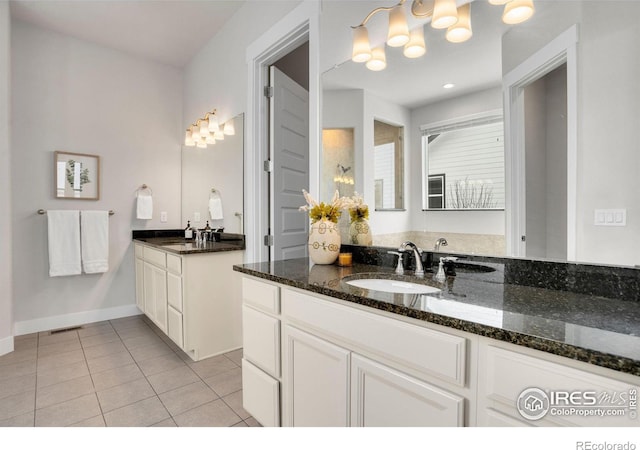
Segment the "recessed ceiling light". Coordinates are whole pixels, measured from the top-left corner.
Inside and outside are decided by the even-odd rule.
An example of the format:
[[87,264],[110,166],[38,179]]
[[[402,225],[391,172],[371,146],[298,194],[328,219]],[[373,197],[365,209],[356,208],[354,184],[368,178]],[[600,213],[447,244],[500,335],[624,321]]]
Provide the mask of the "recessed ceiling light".
[[445,89],[450,89],[456,86],[452,83],[446,83],[448,84],[444,84],[443,87]]

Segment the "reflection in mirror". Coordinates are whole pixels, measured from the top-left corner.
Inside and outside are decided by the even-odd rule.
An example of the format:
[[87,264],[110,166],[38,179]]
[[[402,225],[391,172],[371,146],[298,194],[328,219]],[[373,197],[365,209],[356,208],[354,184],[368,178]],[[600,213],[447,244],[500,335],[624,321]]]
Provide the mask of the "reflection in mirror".
[[422,143],[425,165],[423,175],[423,185],[425,189],[422,208],[432,210],[455,209],[504,209],[504,131],[502,111],[465,118],[461,118],[451,122],[422,126]]
[[375,210],[392,210],[403,209],[404,205],[403,199],[404,195],[403,164],[403,143],[404,127],[388,124],[381,121],[374,120],[374,164]]
[[[322,186],[321,199],[331,199],[336,189],[341,196],[350,197],[354,195],[355,188],[354,141],[354,128],[336,128],[334,129],[324,129],[322,136],[322,148],[323,152],[322,167],[322,180],[327,180]],[[333,179],[333,184],[327,181]]]
[[[235,135],[225,135],[223,140],[219,140],[214,144],[206,148],[190,147],[183,147],[182,154],[182,193],[181,198],[183,226],[189,221],[192,226],[200,229],[205,228],[207,223],[213,228],[224,228],[224,232],[244,234],[243,221],[244,216],[243,197],[243,129],[244,115],[240,114],[232,119],[235,130]],[[217,209],[217,202],[209,202],[218,194],[222,204],[222,214]]]

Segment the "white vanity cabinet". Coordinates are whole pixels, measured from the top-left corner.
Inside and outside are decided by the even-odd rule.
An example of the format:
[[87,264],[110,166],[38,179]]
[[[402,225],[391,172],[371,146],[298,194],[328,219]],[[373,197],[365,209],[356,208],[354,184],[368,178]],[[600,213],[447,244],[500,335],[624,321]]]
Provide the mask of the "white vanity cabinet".
[[242,250],[179,255],[141,244],[135,242],[136,274],[136,304],[149,318],[195,361],[226,352],[242,347],[241,286],[239,274],[233,272],[233,265],[242,263]]

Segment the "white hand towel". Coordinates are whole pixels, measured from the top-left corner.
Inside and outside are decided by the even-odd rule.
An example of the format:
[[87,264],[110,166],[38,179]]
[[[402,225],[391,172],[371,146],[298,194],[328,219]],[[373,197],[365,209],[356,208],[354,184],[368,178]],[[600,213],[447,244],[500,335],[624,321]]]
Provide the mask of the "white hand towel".
[[151,195],[144,195],[139,193],[137,197],[137,219],[141,219],[146,220],[152,219],[153,211],[153,199]]
[[221,198],[219,196],[209,197],[209,208],[210,216],[212,220],[223,220],[223,211]]
[[54,210],[47,211],[48,233],[49,261],[49,277],[76,275],[81,274],[80,226],[79,215],[79,211],[64,210],[64,211]]
[[109,218],[108,211],[81,211],[81,231],[82,265],[84,272],[88,274],[108,272],[109,244]]

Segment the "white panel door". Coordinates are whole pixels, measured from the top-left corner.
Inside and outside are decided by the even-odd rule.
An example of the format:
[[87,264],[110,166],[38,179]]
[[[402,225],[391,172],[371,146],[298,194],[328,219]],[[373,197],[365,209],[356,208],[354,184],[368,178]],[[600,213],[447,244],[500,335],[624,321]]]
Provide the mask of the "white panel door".
[[420,380],[359,355],[351,356],[351,426],[380,427],[384,426],[401,427],[424,427],[428,426],[443,427],[464,425],[463,411],[464,399]]
[[272,65],[270,70],[270,78],[273,95],[270,104],[271,152],[273,163],[273,171],[270,180],[270,188],[272,195],[270,218],[271,233],[274,237],[271,258],[277,260],[307,256],[308,228],[308,216],[297,209],[306,203],[301,189],[309,189],[309,92]]
[[303,331],[287,325],[284,332],[285,346],[285,355],[283,363],[285,367],[284,394],[284,416],[286,426],[321,426],[340,427],[349,426],[348,408],[349,404],[349,351]]

